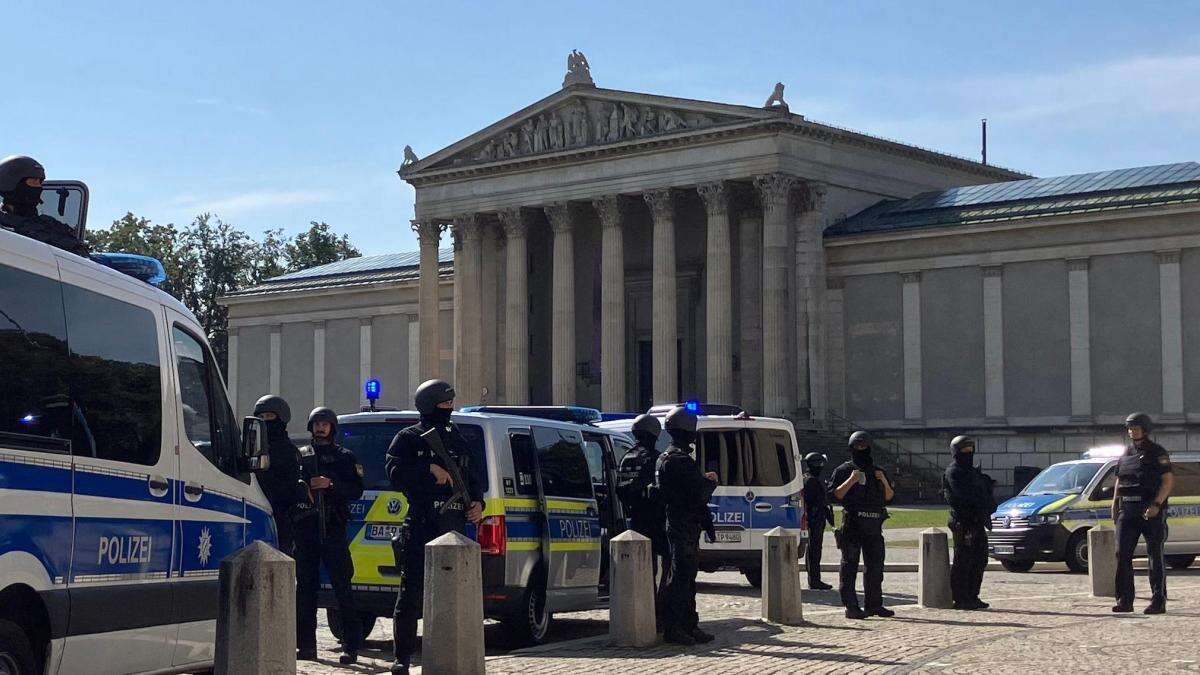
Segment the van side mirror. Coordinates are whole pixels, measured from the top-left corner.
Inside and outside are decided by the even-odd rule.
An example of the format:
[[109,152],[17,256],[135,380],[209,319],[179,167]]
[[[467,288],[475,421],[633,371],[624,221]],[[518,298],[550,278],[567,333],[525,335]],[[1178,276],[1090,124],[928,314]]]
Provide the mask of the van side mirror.
[[243,418],[241,451],[243,460],[251,471],[262,471],[269,468],[269,459],[266,425],[264,421],[257,417],[249,416]]

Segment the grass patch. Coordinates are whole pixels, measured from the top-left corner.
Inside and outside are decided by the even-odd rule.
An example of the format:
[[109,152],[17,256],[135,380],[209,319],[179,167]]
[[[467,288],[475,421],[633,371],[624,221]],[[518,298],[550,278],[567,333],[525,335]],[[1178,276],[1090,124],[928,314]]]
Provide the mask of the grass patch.
[[[918,508],[888,507],[889,517],[884,523],[884,529],[946,527],[949,513],[949,508]],[[840,525],[841,517],[839,513],[837,521]]]

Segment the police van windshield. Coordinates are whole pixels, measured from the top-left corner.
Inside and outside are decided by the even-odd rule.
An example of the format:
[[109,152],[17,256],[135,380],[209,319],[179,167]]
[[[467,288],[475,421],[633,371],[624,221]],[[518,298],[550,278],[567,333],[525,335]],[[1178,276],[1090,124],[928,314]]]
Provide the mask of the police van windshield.
[[1039,473],[1021,493],[1025,495],[1046,494],[1074,494],[1082,492],[1094,477],[1102,465],[1101,463],[1074,463],[1053,465]]
[[[415,423],[415,419],[411,421],[342,424],[342,444],[352,451],[364,469],[364,485],[365,489],[386,490],[391,489],[389,480],[385,470],[386,451],[397,432]],[[458,423],[457,427],[466,439],[471,455],[471,467],[482,489],[486,491],[488,486],[487,464],[484,449],[484,432],[480,425]]]

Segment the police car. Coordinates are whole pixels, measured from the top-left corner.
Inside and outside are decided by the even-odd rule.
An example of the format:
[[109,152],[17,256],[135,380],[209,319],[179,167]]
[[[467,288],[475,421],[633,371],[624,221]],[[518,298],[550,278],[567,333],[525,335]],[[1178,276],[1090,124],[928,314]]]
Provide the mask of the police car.
[[[709,506],[713,514],[717,538],[714,543],[701,539],[700,570],[709,572],[725,569],[739,569],[754,587],[761,586],[761,564],[765,533],[778,526],[794,531],[800,540],[800,556],[804,555],[807,539],[801,495],[801,460],[793,426],[787,419],[753,417],[737,406],[692,402],[681,403],[698,414],[697,462],[704,471],[718,473],[718,484]],[[632,419],[618,419],[599,423],[600,427],[625,432],[632,428]],[[675,405],[663,405],[650,408],[649,413],[662,419]],[[661,452],[670,444],[669,434],[659,435],[658,448]]]
[[[1039,473],[1019,494],[999,505],[992,517],[992,530],[989,535],[989,554],[1010,571],[1023,572],[1031,570],[1036,561],[1064,561],[1071,571],[1082,572],[1088,568],[1087,530],[1101,524],[1112,526],[1111,509],[1118,460],[1126,448],[1118,445],[1095,448],[1085,452],[1081,459],[1054,464]],[[1165,561],[1175,569],[1186,569],[1200,553],[1200,453],[1172,453],[1171,458],[1175,481],[1167,512],[1168,538],[1164,547]],[[1145,541],[1138,544],[1137,555],[1145,555]]]
[[[82,673],[191,672],[212,667],[218,598],[218,561],[255,540],[277,542],[268,504],[253,475],[266,434],[258,420],[248,423],[244,441],[231,411],[217,363],[193,314],[166,293],[122,272],[0,228],[0,550],[0,673]],[[109,256],[108,263],[129,270],[161,274],[161,265],[149,259]]]
[[[469,524],[466,533],[481,544],[484,615],[500,620],[511,641],[533,645],[546,640],[554,613],[605,608],[608,597],[608,538],[626,530],[625,516],[615,495],[617,458],[633,446],[627,434],[592,425],[601,418],[597,410],[573,407],[467,408],[451,417],[468,442],[473,468],[485,492],[484,520],[477,527]],[[386,451],[396,433],[419,419],[415,411],[369,411],[338,416],[343,445],[354,452],[365,471],[365,493],[352,508],[348,532],[355,571],[353,585],[365,635],[369,634],[378,617],[392,615],[401,576],[389,542],[407,515],[408,503],[403,493],[392,490],[384,468]],[[331,593],[326,585],[318,601],[329,612],[331,629],[341,632]]]

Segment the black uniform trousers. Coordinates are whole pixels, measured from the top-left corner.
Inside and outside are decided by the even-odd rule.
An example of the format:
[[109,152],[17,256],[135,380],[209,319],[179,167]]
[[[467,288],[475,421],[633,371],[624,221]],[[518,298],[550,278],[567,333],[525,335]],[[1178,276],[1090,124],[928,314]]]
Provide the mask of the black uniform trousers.
[[1118,604],[1132,605],[1135,596],[1134,585],[1133,556],[1139,537],[1144,537],[1146,542],[1149,571],[1149,581],[1152,593],[1152,603],[1165,603],[1167,597],[1163,551],[1163,545],[1167,537],[1168,529],[1165,516],[1161,514],[1155,518],[1147,520],[1140,516],[1140,509],[1133,509],[1129,515],[1125,515],[1128,511],[1122,510],[1116,522],[1117,556],[1117,566],[1115,582]]
[[882,520],[877,523],[861,522],[859,518],[852,516],[845,516],[841,546],[840,582],[839,589],[842,602],[846,608],[858,607],[855,587],[861,553],[865,567],[863,579],[865,609],[870,610],[882,607],[882,583],[884,571],[885,546],[881,528]]
[[809,540],[805,555],[805,564],[810,587],[821,581],[820,577],[821,573],[820,566],[822,557],[823,539],[826,520],[822,518],[809,521]]
[[408,662],[417,650],[417,624],[423,612],[425,545],[438,536],[437,527],[421,524],[416,521],[410,521],[411,540],[406,544],[403,576],[393,613],[394,653],[397,661]]
[[657,581],[656,598],[656,615],[661,619],[665,590],[667,585],[670,560],[669,553],[670,547],[665,534],[661,528],[661,524],[646,523],[638,519],[630,519],[630,529],[652,540],[652,570]]
[[342,644],[346,651],[357,651],[361,638],[361,623],[351,588],[351,582],[354,572],[353,564],[345,532],[338,528],[330,528],[325,543],[319,542],[315,526],[298,528],[295,552],[297,583],[298,588],[296,606],[297,646],[298,650],[314,650],[316,645],[315,636],[317,624],[317,595],[320,587],[319,568],[324,564],[330,580],[342,623]]
[[274,520],[277,531],[278,545],[278,550],[290,556],[294,556],[294,548],[295,544],[294,533],[294,526],[290,511],[273,507],[274,513]]
[[968,604],[978,601],[983,577],[988,559],[988,544],[986,527],[978,525],[969,525],[954,523],[950,528],[954,537],[954,551],[950,578],[953,601],[957,604]]
[[670,564],[667,574],[667,582],[663,597],[663,630],[676,630],[690,635],[698,625],[699,618],[696,608],[696,578],[698,573],[700,529],[698,525],[676,528],[668,528],[667,535],[670,548]]

